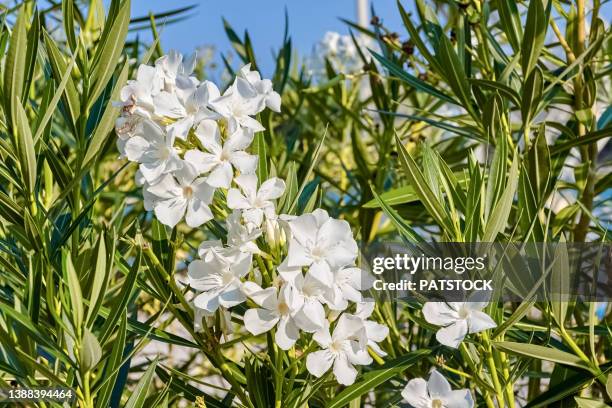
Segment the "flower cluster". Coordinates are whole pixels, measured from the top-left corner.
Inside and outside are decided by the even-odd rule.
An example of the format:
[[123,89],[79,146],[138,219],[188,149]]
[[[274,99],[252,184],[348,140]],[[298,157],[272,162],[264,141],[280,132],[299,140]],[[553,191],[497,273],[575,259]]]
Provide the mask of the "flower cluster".
[[[326,76],[325,60],[329,61],[336,72],[351,73],[355,73],[362,69],[363,63],[360,57],[359,52],[369,55],[368,48],[375,45],[367,42],[364,38],[357,36],[354,41],[352,37],[348,35],[342,35],[336,32],[327,31],[319,42],[315,45],[308,65],[311,67],[311,74],[318,76]],[[358,47],[354,44],[356,40]]]
[[173,52],[157,60],[154,66],[140,65],[135,80],[131,80],[121,91],[121,114],[116,123],[119,152],[129,160],[139,163],[139,179],[142,184],[146,210],[154,210],[156,216],[163,224],[173,227],[184,218],[189,227],[197,227],[213,218],[210,206],[216,188],[230,188],[236,172],[247,175],[255,172],[257,157],[246,152],[254,137],[255,132],[263,130],[263,126],[253,117],[267,108],[280,112],[280,96],[273,91],[271,80],[263,79],[247,65],[241,69],[231,86],[222,94],[214,83],[207,81],[200,82],[192,75],[196,58],[184,59],[181,54]]
[[[248,151],[256,133],[264,129],[255,116],[267,108],[279,113],[281,101],[270,80],[262,78],[247,65],[241,69],[231,85],[223,93],[210,81],[199,82],[192,74],[194,64],[193,59],[184,60],[179,53],[171,53],[156,61],[154,66],[140,65],[135,81],[129,81],[120,93],[122,113],[116,124],[119,152],[129,160],[138,163],[146,210],[152,211],[161,223],[174,228],[183,218],[189,227],[196,228],[215,217],[210,207],[221,208],[227,233],[224,241],[212,240],[203,242],[198,249],[199,258],[188,265],[188,283],[197,293],[193,300],[197,330],[219,318],[231,329],[230,308],[246,302],[251,308],[244,313],[243,320],[245,329],[256,336],[274,329],[275,343],[283,350],[291,349],[305,335],[321,348],[307,355],[306,366],[311,375],[321,376],[333,366],[333,373],[340,384],[354,383],[357,372],[354,366],[371,364],[368,347],[381,356],[385,354],[378,345],[388,334],[388,328],[369,319],[375,303],[362,297],[361,291],[371,288],[372,278],[356,265],[358,249],[348,222],[331,218],[322,208],[296,217],[277,213],[276,200],[284,196],[285,182],[277,177],[261,180],[255,175],[259,159]],[[276,257],[269,253],[270,248],[277,246]]]

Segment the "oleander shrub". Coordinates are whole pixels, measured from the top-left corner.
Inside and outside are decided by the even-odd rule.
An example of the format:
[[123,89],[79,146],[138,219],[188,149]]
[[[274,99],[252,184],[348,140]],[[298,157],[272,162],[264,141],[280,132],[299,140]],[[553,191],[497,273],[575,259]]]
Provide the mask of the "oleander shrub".
[[[212,75],[204,59],[165,48],[158,24],[179,24],[196,9],[190,7],[142,17],[132,16],[130,0],[18,1],[1,5],[0,170],[0,389],[58,387],[72,392],[70,401],[13,401],[14,406],[143,407],[147,406],[264,407],[606,407],[612,400],[611,303],[529,295],[510,302],[495,296],[471,297],[462,302],[400,300],[373,289],[373,274],[361,254],[363,248],[380,243],[495,243],[505,245],[595,243],[608,249],[610,218],[611,55],[610,7],[603,1],[420,0],[396,3],[403,31],[391,32],[376,12],[367,28],[345,20],[350,35],[327,33],[309,57],[292,47],[290,22],[275,48],[274,72],[261,72],[248,32],[241,36],[223,21],[235,58],[221,56],[223,75]],[[143,43],[134,32],[152,32],[153,42]],[[610,296],[609,258],[602,291]],[[563,270],[552,281],[561,286],[567,274]],[[568,254],[554,253],[562,265]]]

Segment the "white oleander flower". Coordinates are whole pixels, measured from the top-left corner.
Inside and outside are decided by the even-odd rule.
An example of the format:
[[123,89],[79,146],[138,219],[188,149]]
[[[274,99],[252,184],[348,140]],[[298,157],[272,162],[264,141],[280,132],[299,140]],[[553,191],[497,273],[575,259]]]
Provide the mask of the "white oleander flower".
[[[264,105],[275,112],[280,112],[281,106],[281,98],[279,94],[273,90],[273,85],[271,80],[267,79],[262,79],[258,71],[250,71],[250,62],[240,69],[238,75],[246,79],[255,89],[262,98],[261,100]],[[263,110],[264,106],[259,108]]]
[[139,169],[142,175],[148,183],[153,184],[162,176],[175,171],[183,167],[183,163],[179,156],[178,151],[173,147],[174,139],[173,135],[166,133],[156,124],[149,120],[142,122],[142,133],[128,139],[124,146],[125,154],[129,160],[140,163]]
[[255,254],[257,254],[261,252],[255,241],[261,234],[261,229],[248,225],[246,226],[241,223],[242,213],[236,210],[229,215],[226,221],[227,227],[227,242],[229,246],[239,249],[242,252],[249,252]]
[[230,132],[234,132],[241,127],[249,129],[254,132],[262,131],[265,129],[257,120],[252,117],[260,112],[265,106],[264,98],[259,93],[251,84],[247,79],[237,76],[234,82],[221,97],[211,101],[211,107],[223,117],[227,120]]
[[333,373],[339,383],[345,385],[354,384],[357,372],[353,365],[366,365],[371,363],[372,359],[369,355],[366,348],[367,340],[366,332],[361,318],[348,314],[343,314],[338,321],[331,336],[329,332],[329,322],[324,329],[314,334],[313,338],[322,349],[308,354],[306,361],[306,366],[309,372],[319,378],[333,366]]
[[226,256],[212,256],[208,260],[202,259],[191,262],[188,267],[188,278],[190,286],[195,289],[202,292],[195,297],[193,302],[196,307],[204,310],[210,313],[215,312],[219,306],[227,308],[235,306],[245,301],[246,298],[242,290],[242,283],[241,278],[246,276],[251,268],[252,256],[250,253],[243,253],[235,250],[234,253]]
[[444,376],[434,369],[431,373],[428,382],[421,378],[413,379],[408,382],[401,394],[404,399],[414,408],[472,408],[474,403],[469,389],[452,390],[450,383],[446,380]]
[[333,272],[334,281],[331,288],[325,293],[324,297],[329,307],[334,310],[339,311],[345,310],[348,306],[349,301],[356,302],[361,302],[362,298],[361,291],[371,289],[373,282],[373,277],[366,271],[357,267],[342,267]]
[[371,315],[375,307],[375,303],[373,299],[366,299],[363,301],[357,303],[355,315],[363,320],[363,322],[368,340],[368,346],[378,355],[382,357],[386,356],[388,354],[383,351],[377,343],[381,342],[388,336],[389,328],[384,325],[371,320],[367,320]]
[[173,227],[185,216],[186,223],[191,227],[195,228],[212,219],[213,215],[209,207],[214,194],[214,188],[207,184],[205,177],[198,177],[194,169],[186,164],[182,169],[174,173],[174,175],[167,174],[157,183],[153,185],[147,185],[145,189],[145,197],[149,207],[152,207],[158,220],[165,225]]
[[163,89],[168,92],[174,92],[177,82],[184,81],[189,81],[196,84],[198,82],[196,78],[191,76],[195,67],[196,59],[195,54],[186,59],[185,60],[182,54],[172,49],[168,54],[163,56],[156,60],[155,65],[161,72],[164,83]]
[[120,96],[120,101],[112,104],[115,106],[121,108],[121,115],[117,118],[115,126],[116,132],[120,139],[127,139],[140,131],[139,126],[144,119],[152,119],[154,114],[155,107],[152,99],[159,93],[163,86],[163,79],[159,69],[144,64],[139,66],[135,80],[129,80],[125,86],[121,89]]
[[207,179],[209,184],[214,187],[229,188],[234,175],[234,168],[245,174],[253,173],[257,165],[257,156],[248,154],[244,151],[251,143],[253,139],[253,133],[247,129],[239,128],[223,143],[217,122],[210,120],[203,120],[196,129],[195,134],[207,152],[196,150],[190,150],[185,153],[184,159],[195,167],[201,173],[209,173]]
[[311,271],[316,270],[323,282],[334,282],[334,277],[332,271],[344,266],[353,265],[358,253],[358,248],[348,222],[331,218],[325,210],[317,209],[311,213],[304,214],[288,222],[291,234],[286,262],[289,268],[302,267],[308,267]]
[[[205,81],[197,86],[193,85],[191,82],[179,81],[174,92],[170,92],[162,91],[154,98],[155,112],[157,116],[166,118],[175,119],[175,121],[167,126],[167,130],[172,133],[179,139],[186,140],[192,127],[196,126],[204,119],[214,119],[219,116],[208,108],[210,100],[218,98],[220,93],[215,84],[209,81]],[[184,84],[187,88],[182,88]]]
[[436,338],[440,343],[449,347],[457,348],[468,333],[477,333],[497,326],[491,317],[481,310],[487,306],[488,301],[479,300],[485,295],[476,293],[466,302],[429,302],[425,303],[422,310],[425,318],[428,322],[443,327],[438,330],[436,334]]
[[319,276],[316,270],[307,272],[305,276],[302,273],[301,268],[288,268],[284,260],[277,268],[279,274],[283,281],[289,283],[296,289],[299,296],[303,298],[303,304],[299,311],[294,315],[295,320],[299,328],[306,332],[312,333],[322,329],[326,322],[323,304],[325,302],[324,295],[330,288],[333,282],[329,281],[324,281],[325,277]]
[[229,189],[227,196],[227,204],[229,208],[242,210],[242,216],[247,223],[251,223],[258,227],[261,226],[265,215],[266,219],[272,219],[276,218],[275,208],[273,200],[281,197],[285,189],[285,184],[283,180],[275,177],[269,179],[262,183],[258,190],[257,185],[258,177],[254,174],[242,174],[234,178],[234,182],[238,185],[240,189],[233,188]]
[[276,326],[275,339],[276,344],[283,350],[287,350],[293,346],[299,337],[299,330],[293,316],[300,310],[303,304],[303,298],[292,285],[286,283],[281,286],[280,290],[273,286],[265,289],[263,289],[253,282],[245,282],[244,286],[247,288],[248,295],[260,308],[251,309],[247,310],[244,316],[244,323],[247,330],[254,335],[258,335],[267,332]]

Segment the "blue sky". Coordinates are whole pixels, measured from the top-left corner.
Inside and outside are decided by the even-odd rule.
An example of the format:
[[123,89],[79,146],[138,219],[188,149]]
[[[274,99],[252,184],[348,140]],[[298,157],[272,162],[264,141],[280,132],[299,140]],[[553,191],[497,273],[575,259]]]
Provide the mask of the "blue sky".
[[[284,28],[284,11],[286,6],[289,17],[289,29],[295,48],[303,55],[310,52],[313,46],[323,35],[326,31],[337,31],[344,34],[348,33],[347,26],[338,18],[340,17],[356,22],[355,0],[177,0],[170,2],[166,0],[136,0],[132,2],[133,16],[147,15],[151,11],[156,13],[193,4],[199,4],[192,16],[187,20],[164,27],[161,35],[162,45],[165,50],[176,49],[184,53],[190,53],[197,47],[204,44],[215,45],[218,51],[226,51],[231,48],[223,28],[222,17],[226,18],[240,36],[247,28],[253,41],[256,54],[264,72],[269,73],[273,68],[271,51],[280,46]],[[401,32],[401,20],[397,13],[395,0],[373,0],[374,8],[388,27]]]

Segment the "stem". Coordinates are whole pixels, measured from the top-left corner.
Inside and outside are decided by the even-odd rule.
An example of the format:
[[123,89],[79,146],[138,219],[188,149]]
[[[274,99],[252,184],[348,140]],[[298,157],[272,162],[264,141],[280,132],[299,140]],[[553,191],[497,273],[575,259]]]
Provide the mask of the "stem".
[[496,397],[499,407],[504,407],[504,392],[500,383],[497,371],[495,362],[493,356],[493,352],[488,334],[489,333],[483,332],[482,334],[482,338],[486,351],[486,360],[493,382],[496,394]]
[[275,343],[274,348],[274,352],[276,369],[275,378],[275,408],[282,408],[282,399],[283,377],[283,371],[282,356],[281,351]]
[[[589,164],[589,169],[584,190],[582,194],[581,200],[584,206],[588,211],[582,211],[579,221],[575,228],[574,241],[579,242],[584,242],[589,229],[590,219],[589,213],[593,206],[594,193],[595,173],[597,149],[596,143],[592,143],[581,148],[582,161]],[[576,0],[577,10],[576,50],[575,54],[580,55],[584,52],[586,35],[585,28],[585,0]],[[575,101],[574,108],[575,112],[585,109],[583,98],[583,75],[577,75],[574,81],[574,97]],[[584,137],[586,133],[586,128],[584,123],[578,121],[578,133],[579,137]],[[580,67],[582,72],[584,67]]]

